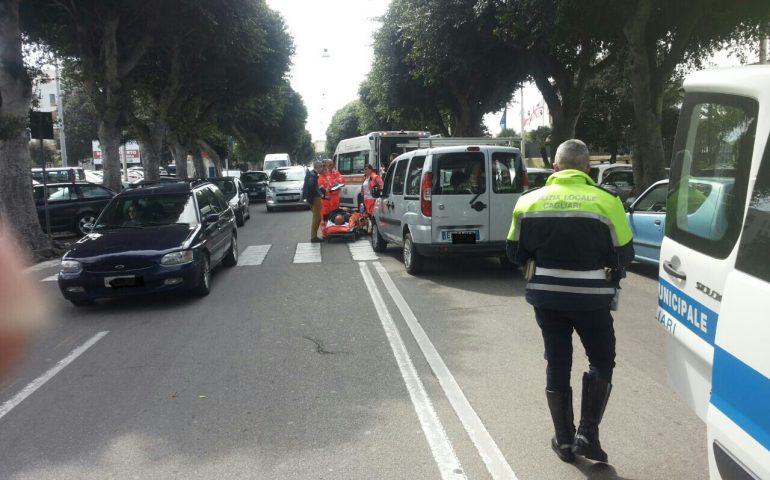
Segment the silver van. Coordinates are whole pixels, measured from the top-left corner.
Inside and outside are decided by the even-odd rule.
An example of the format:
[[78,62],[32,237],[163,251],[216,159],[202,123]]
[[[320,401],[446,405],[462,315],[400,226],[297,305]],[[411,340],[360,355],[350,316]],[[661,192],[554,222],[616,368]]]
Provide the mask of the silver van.
[[374,208],[371,240],[374,251],[382,252],[390,242],[402,247],[405,266],[408,273],[417,274],[421,272],[425,257],[442,257],[454,255],[498,256],[505,264],[505,241],[510,227],[513,208],[520,195],[528,186],[526,168],[517,149],[512,147],[467,145],[421,149],[402,154],[391,163],[384,179],[383,191]]

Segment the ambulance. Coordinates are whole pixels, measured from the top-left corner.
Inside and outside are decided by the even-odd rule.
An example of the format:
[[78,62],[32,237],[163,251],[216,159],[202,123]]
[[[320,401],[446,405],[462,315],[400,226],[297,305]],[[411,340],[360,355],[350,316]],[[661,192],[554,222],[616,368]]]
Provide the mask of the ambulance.
[[673,151],[666,212],[666,232],[661,245],[657,321],[668,333],[666,352],[669,380],[679,394],[707,424],[707,444],[710,479],[770,479],[770,66],[759,65],[699,72],[688,77],[684,84],[685,94]]

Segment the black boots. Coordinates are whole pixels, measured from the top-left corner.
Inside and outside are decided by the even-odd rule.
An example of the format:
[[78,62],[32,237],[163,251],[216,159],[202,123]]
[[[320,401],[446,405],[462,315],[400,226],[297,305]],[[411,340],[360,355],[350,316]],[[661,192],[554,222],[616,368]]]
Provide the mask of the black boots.
[[555,431],[555,435],[552,439],[551,446],[561,460],[565,462],[572,462],[576,459],[572,451],[575,434],[572,400],[572,393],[571,389],[565,392],[551,391],[546,389],[547,400]]
[[581,410],[581,419],[579,427],[574,439],[574,454],[593,460],[601,462],[607,462],[608,456],[602,449],[599,439],[599,428],[612,386],[597,376],[584,373]]

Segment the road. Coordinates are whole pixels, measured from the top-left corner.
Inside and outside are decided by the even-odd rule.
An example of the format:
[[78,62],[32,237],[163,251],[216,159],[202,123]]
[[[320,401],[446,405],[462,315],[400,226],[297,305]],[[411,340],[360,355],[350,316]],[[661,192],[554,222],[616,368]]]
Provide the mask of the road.
[[[705,427],[665,383],[664,332],[654,321],[657,287],[655,270],[633,267],[625,284],[615,324],[619,348],[613,389],[601,433],[611,464],[563,464],[550,449],[551,425],[544,394],[545,368],[541,335],[523,295],[525,284],[517,272],[506,271],[495,260],[463,259],[428,263],[422,277],[407,276],[396,247],[376,256],[366,244],[324,243],[317,253],[297,254],[298,245],[307,242],[308,211],[266,213],[262,204],[252,206],[252,218],[239,232],[241,265],[216,271],[208,298],[159,297],[103,302],[89,308],[75,308],[62,298],[54,281],[55,266],[34,271],[51,312],[49,325],[30,350],[24,364],[0,389],[0,479],[158,478],[351,479],[515,478],[524,479],[707,479]],[[576,392],[587,361],[577,343],[572,382]]]

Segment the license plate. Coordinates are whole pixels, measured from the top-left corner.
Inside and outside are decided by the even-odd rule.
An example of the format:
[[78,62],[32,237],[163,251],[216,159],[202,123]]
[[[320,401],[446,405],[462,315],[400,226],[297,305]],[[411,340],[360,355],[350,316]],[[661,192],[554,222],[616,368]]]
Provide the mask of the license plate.
[[479,230],[470,230],[466,231],[442,231],[442,240],[448,240],[455,244],[473,244],[477,242],[480,238],[480,234]]
[[115,276],[111,277],[105,277],[104,279],[105,287],[117,288],[126,287],[130,287],[141,286],[142,281],[135,276]]

